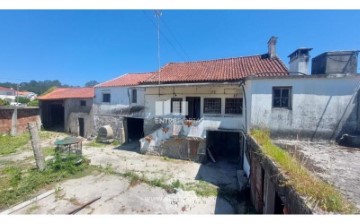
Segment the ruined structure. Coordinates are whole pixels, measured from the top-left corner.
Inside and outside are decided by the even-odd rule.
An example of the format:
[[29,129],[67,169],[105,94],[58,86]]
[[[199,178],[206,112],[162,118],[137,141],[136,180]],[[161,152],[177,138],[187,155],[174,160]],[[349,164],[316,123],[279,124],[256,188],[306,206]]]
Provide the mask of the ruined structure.
[[76,136],[89,137],[94,134],[93,119],[93,106],[94,88],[57,88],[49,93],[38,97],[42,123],[45,129],[62,131],[70,133]]
[[144,116],[145,118],[144,109],[144,90],[136,86],[141,82],[151,76],[151,73],[129,73],[116,78],[112,80],[101,83],[95,86],[95,95],[93,107],[94,109],[94,118],[95,131],[97,132],[101,127],[109,125],[112,129],[115,138],[121,143],[137,141],[144,136]]

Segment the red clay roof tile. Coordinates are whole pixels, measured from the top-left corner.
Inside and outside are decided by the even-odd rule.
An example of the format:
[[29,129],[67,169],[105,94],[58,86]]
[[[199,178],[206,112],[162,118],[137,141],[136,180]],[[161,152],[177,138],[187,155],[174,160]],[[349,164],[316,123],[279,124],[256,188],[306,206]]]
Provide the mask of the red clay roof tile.
[[96,87],[110,87],[129,86],[133,86],[137,85],[141,82],[144,81],[153,75],[153,73],[128,73],[114,79],[101,83],[95,86]]
[[[270,58],[266,55],[260,55],[231,58],[203,61],[176,63],[170,63],[161,68],[160,73],[160,83],[192,82],[225,81],[236,81],[249,76],[255,76],[259,77],[268,76],[288,76],[288,70],[282,61],[278,57]],[[144,84],[148,83],[151,84],[159,82],[159,77],[157,72],[154,72],[150,78],[140,83]]]
[[57,88],[55,89],[51,92],[44,95],[38,97],[39,100],[50,100],[69,99],[74,99],[74,98],[78,99],[89,98],[93,98],[94,96],[94,88],[90,87],[86,87],[88,88]]

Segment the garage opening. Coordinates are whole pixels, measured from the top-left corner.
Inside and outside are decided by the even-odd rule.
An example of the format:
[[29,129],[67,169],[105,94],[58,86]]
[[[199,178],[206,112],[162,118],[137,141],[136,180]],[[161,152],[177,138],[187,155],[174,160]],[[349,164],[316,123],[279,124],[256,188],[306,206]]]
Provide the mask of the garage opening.
[[126,118],[127,127],[127,131],[126,142],[130,143],[135,141],[138,142],[138,140],[144,137],[144,128],[143,130],[144,124],[144,119],[138,118]]
[[207,131],[206,141],[206,145],[207,149],[206,152],[208,160],[213,161],[219,161],[224,160],[232,162],[236,162],[240,161],[241,157],[240,144],[240,132],[220,131]]
[[44,101],[46,102],[42,102],[40,107],[41,109],[41,117],[43,125],[46,130],[63,131],[64,131],[64,110],[63,101]]

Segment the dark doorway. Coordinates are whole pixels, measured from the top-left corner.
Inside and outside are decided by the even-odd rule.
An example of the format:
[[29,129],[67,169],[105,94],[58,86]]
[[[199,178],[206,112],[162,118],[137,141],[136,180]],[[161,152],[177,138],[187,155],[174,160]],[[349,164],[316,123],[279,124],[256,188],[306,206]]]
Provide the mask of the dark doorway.
[[[235,162],[240,161],[241,156],[240,153],[241,153],[240,148],[240,136],[239,132],[214,131],[209,131],[207,132],[206,141],[206,146],[212,155],[215,160],[215,161],[224,160]],[[210,156],[208,151],[207,152],[207,156],[209,157]]]
[[52,101],[48,102],[45,102],[41,104],[41,115],[43,124],[45,129],[50,130],[60,131],[64,131],[64,109],[63,105],[61,101]]
[[78,118],[79,126],[79,135],[83,137],[85,137],[84,134],[84,118]]
[[196,119],[194,120],[200,119],[200,97],[186,97],[186,100],[188,104],[188,114],[186,118],[189,119]]
[[284,214],[284,204],[280,197],[278,193],[276,191],[275,196],[275,209],[274,214]]
[[130,142],[137,141],[141,138],[144,137],[144,128],[143,130],[144,124],[144,119],[136,118],[127,118],[127,131],[126,142]]

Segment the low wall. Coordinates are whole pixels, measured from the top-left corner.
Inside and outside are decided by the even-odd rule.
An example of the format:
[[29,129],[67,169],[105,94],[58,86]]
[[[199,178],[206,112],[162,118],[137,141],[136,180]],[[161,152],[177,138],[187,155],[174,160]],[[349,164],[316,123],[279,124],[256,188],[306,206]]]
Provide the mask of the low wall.
[[27,127],[29,122],[36,122],[39,128],[41,126],[41,122],[39,112],[39,108],[35,107],[11,107],[5,106],[7,107],[0,107],[0,133],[3,134],[20,134],[26,131],[27,131]]
[[286,178],[280,171],[278,167],[268,157],[263,155],[260,147],[253,138],[249,136],[248,139],[248,147],[250,154],[250,162],[251,166],[250,177],[251,200],[257,212],[265,214],[311,214],[315,212],[306,204],[305,199],[298,194],[295,190],[290,187],[285,185]]

